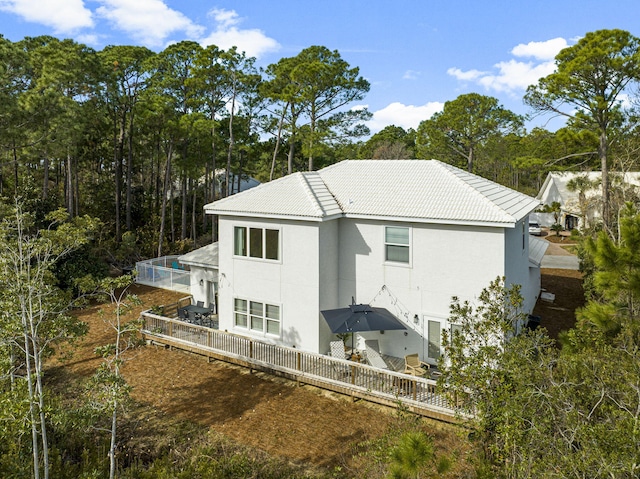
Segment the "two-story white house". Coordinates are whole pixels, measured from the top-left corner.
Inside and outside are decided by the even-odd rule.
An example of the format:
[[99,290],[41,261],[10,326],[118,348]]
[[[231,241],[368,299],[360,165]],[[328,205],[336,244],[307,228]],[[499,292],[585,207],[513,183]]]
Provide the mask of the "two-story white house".
[[[471,301],[498,276],[504,276],[508,284],[521,284],[527,313],[533,309],[540,289],[540,262],[545,249],[541,241],[528,236],[528,216],[539,204],[538,200],[436,160],[347,160],[315,172],[296,173],[206,205],[205,213],[219,215],[218,265],[210,264],[209,272],[217,266],[219,329],[313,352],[326,353],[334,337],[319,311],[346,307],[353,301],[386,308],[405,324],[407,330],[361,333],[357,339],[378,338],[382,352],[397,356],[418,352],[424,361],[434,362],[440,354],[442,329],[452,327],[447,318],[452,296]],[[195,285],[201,285],[207,266],[201,256],[191,267]],[[208,300],[205,286],[191,291],[197,299]]]

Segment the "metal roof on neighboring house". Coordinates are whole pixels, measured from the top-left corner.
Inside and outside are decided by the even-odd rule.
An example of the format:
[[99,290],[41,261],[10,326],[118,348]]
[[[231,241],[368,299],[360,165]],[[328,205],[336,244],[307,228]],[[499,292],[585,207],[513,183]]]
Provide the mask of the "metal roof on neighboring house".
[[[578,172],[562,171],[553,171],[548,173],[542,186],[536,197],[544,204],[550,205],[554,202],[558,202],[564,211],[577,215],[581,215],[581,209],[578,190],[572,191],[567,187],[570,181],[581,177],[589,180],[593,186],[583,191],[585,198],[588,202],[590,207],[594,207],[594,202],[589,200],[596,198],[600,198],[602,193],[600,184],[602,176],[601,171]],[[640,172],[629,172],[609,171],[609,181],[611,186],[615,186],[636,187],[640,186]]]
[[436,160],[346,160],[316,172],[296,173],[257,187],[249,191],[220,200],[205,206],[205,211],[211,214],[308,219],[320,221],[338,216],[418,222],[512,226],[540,205],[539,201],[511,189]]
[[543,258],[549,245],[548,241],[537,238],[533,236],[529,235],[529,261],[533,266],[540,267]]

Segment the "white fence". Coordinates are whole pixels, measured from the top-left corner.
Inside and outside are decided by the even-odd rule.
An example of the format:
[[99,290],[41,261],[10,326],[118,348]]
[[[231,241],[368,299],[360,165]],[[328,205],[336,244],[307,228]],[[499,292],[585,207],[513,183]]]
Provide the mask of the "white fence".
[[393,407],[402,405],[419,414],[448,422],[458,422],[460,416],[453,400],[436,392],[436,382],[433,380],[375,368],[368,365],[271,344],[221,331],[199,326],[146,311],[140,315],[143,321],[142,334],[147,340],[248,367],[286,376],[299,382],[313,385]]
[[190,272],[188,266],[179,265],[178,256],[162,256],[164,257],[154,258],[136,263],[136,282],[140,284],[171,290],[188,293],[190,292]]

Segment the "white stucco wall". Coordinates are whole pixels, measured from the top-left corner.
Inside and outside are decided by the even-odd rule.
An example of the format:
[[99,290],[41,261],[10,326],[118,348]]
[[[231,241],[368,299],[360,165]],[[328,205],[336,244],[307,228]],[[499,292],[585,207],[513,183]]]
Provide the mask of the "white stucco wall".
[[[369,303],[375,306],[385,307],[404,321],[408,328],[407,335],[400,331],[389,331],[377,338],[384,353],[400,357],[410,353],[418,352],[425,358],[426,345],[422,338],[426,320],[435,320],[441,322],[442,327],[449,327],[446,321],[452,296],[456,295],[462,300],[472,300],[497,276],[505,274],[505,237],[503,228],[496,228],[418,224],[403,224],[411,228],[411,261],[409,265],[386,263],[384,255],[384,225],[379,222],[350,219],[340,219],[339,278],[339,305],[344,306],[350,303],[353,295],[358,303]],[[414,315],[418,315],[418,324],[414,322]],[[363,339],[372,335],[363,334]]]
[[[219,313],[220,329],[310,351],[317,351],[319,342],[318,318],[319,304],[319,224],[308,222],[283,221],[227,217],[221,217],[219,223]],[[233,230],[234,226],[242,226],[279,229],[281,248],[279,261],[275,261],[233,256]],[[233,313],[234,298],[241,298],[280,306],[281,322],[281,333],[279,337],[255,332],[234,326]]]
[[[219,224],[219,316],[221,329],[315,352],[326,353],[334,337],[320,314],[321,310],[348,307],[353,296],[357,302],[386,308],[402,320],[408,330],[364,333],[356,335],[356,346],[362,349],[365,338],[377,339],[383,353],[399,357],[417,352],[427,361],[427,321],[438,322],[441,328],[449,328],[448,317],[452,296],[457,295],[462,300],[474,301],[483,288],[498,276],[505,275],[509,281],[529,284],[531,278],[528,262],[528,229],[525,235],[525,249],[522,248],[522,225],[510,228],[433,225],[413,223],[385,223],[391,225],[410,227],[411,257],[410,264],[387,263],[384,254],[384,223],[378,221],[342,218],[321,222],[309,222],[221,217]],[[233,226],[243,226],[280,229],[281,251],[279,262],[233,256]],[[275,337],[233,326],[233,298],[241,298],[281,306],[281,336]]]
[[194,301],[202,301],[207,306],[211,306],[209,299],[207,296],[207,283],[210,282],[215,283],[214,288],[217,288],[218,276],[218,270],[215,268],[206,268],[199,266],[191,266],[190,271],[190,292]]

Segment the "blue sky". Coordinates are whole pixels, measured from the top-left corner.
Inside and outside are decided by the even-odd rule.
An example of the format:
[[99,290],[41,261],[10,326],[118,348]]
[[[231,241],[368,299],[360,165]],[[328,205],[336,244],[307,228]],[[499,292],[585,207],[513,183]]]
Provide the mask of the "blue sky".
[[[188,39],[207,45],[213,43],[224,49],[235,46],[258,59],[258,66],[265,66],[283,57],[294,56],[309,45],[322,45],[337,51],[371,83],[371,89],[363,102],[375,116],[369,125],[374,132],[390,124],[416,128],[419,123],[441,109],[445,102],[465,93],[475,92],[496,97],[502,105],[519,114],[529,113],[522,100],[526,86],[553,71],[553,57],[561,48],[572,45],[587,32],[602,29],[620,28],[640,37],[640,2],[636,0],[466,0],[321,0],[208,0],[0,0],[0,33],[12,41],[44,34],[76,39],[98,50],[109,44],[144,45],[158,52],[170,43]],[[547,118],[538,118],[528,123],[528,127],[546,124]]]

